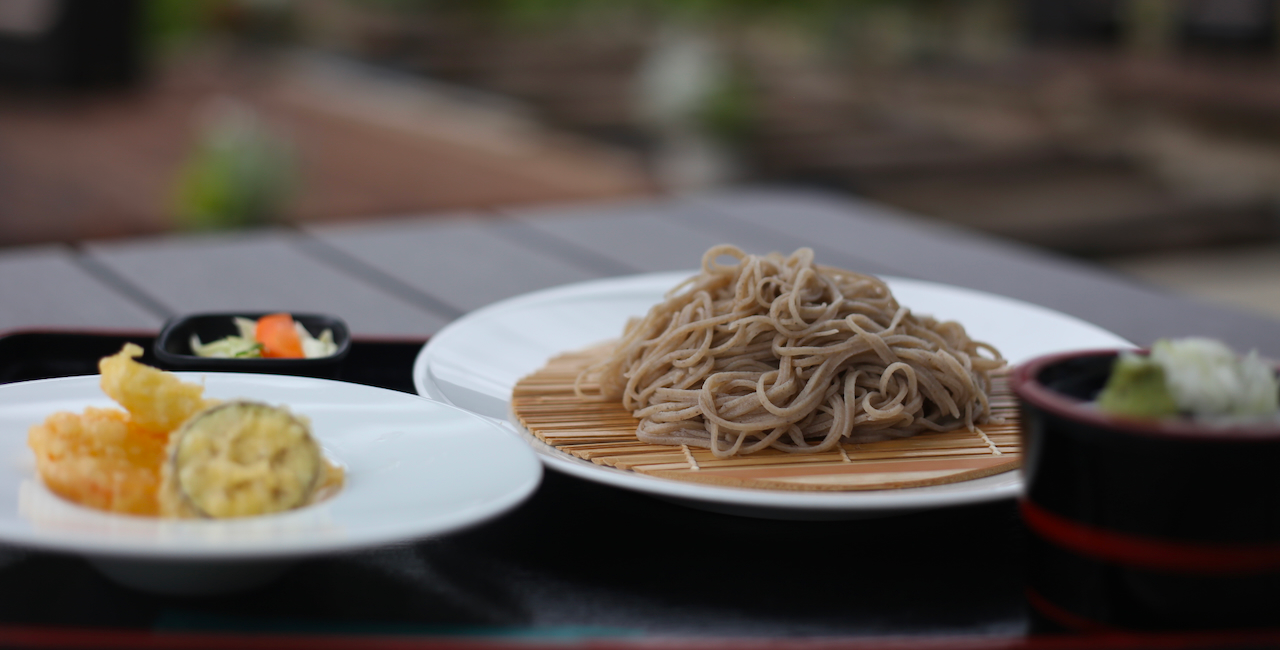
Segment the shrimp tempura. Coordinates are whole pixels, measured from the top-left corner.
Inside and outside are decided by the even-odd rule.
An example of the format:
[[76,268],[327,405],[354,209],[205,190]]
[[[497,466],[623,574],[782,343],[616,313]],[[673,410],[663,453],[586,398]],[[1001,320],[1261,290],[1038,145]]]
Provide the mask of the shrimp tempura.
[[88,407],[84,413],[56,412],[29,430],[28,442],[35,455],[37,469],[46,486],[55,493],[83,505],[100,509],[142,515],[158,515],[158,490],[161,466],[169,437],[167,432],[156,432],[140,427],[123,410]]
[[177,377],[134,361],[143,352],[138,346],[127,343],[120,353],[100,360],[101,388],[128,411],[88,407],[84,413],[57,412],[29,429],[28,442],[36,456],[36,467],[45,484],[54,492],[80,504],[105,510],[151,516],[159,514],[158,489],[170,434],[192,415],[217,401],[203,399],[203,386],[182,382]]

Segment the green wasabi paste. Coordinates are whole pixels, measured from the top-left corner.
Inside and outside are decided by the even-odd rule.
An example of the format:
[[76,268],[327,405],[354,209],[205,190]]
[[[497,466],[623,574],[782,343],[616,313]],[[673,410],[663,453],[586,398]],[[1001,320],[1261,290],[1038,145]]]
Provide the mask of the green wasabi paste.
[[1098,397],[1098,408],[1107,413],[1132,417],[1157,418],[1178,415],[1178,406],[1166,383],[1165,372],[1159,364],[1147,357],[1126,353],[1117,357],[1106,385]]
[[1264,361],[1255,350],[1242,358],[1221,342],[1211,339],[1191,337],[1192,338],[1157,340],[1148,356],[1123,351],[1117,358],[1107,383],[1097,400],[1099,409],[1112,414],[1133,417],[1156,418],[1186,415],[1199,419],[1223,422],[1256,421],[1276,418],[1280,411],[1280,384],[1277,380],[1274,364]]

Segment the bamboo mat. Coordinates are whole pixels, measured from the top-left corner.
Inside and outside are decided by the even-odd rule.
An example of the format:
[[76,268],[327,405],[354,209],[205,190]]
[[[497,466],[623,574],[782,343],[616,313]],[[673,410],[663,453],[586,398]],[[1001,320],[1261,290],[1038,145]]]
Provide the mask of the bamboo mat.
[[991,399],[993,419],[977,433],[962,429],[948,432],[920,434],[910,438],[868,443],[847,443],[830,452],[814,454],[791,454],[769,449],[743,457],[717,458],[706,448],[647,444],[635,437],[637,420],[618,403],[578,398],[574,393],[574,382],[580,371],[599,358],[608,349],[598,347],[557,356],[541,369],[517,382],[513,392],[512,410],[522,425],[542,441],[574,456],[617,469],[671,479],[728,486],[783,490],[816,490],[839,491],[888,489],[944,484],[982,477],[1018,468],[1022,458],[1017,407],[1004,375],[994,377]]

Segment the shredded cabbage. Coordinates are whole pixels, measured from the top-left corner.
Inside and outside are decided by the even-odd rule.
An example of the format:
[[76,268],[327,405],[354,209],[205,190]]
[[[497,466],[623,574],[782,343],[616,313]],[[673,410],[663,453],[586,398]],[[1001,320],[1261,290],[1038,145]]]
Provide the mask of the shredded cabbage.
[[190,340],[192,351],[196,356],[210,358],[254,358],[261,357],[263,346],[254,340],[236,336],[229,336],[203,345],[197,335],[193,334]]
[[322,331],[318,337],[312,337],[302,324],[295,320],[295,326],[300,337],[305,358],[316,358],[330,356],[337,352],[337,348],[331,330],[327,328]]
[[[263,345],[255,340],[256,321],[247,318],[235,317],[233,321],[240,335],[230,336],[205,344],[194,333],[189,340],[194,356],[209,358],[261,358],[263,349]],[[330,356],[336,353],[337,348],[331,329],[325,328],[318,337],[312,336],[301,323],[294,321],[295,328],[300,338],[305,358],[318,358]]]

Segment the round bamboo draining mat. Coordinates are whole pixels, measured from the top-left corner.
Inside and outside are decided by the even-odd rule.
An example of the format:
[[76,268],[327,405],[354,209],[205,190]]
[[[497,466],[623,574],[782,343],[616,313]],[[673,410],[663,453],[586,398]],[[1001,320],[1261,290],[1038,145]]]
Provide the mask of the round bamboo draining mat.
[[520,380],[513,390],[512,409],[521,424],[536,437],[562,451],[597,464],[663,478],[728,486],[780,490],[815,490],[838,491],[889,489],[944,484],[987,476],[1017,468],[1022,458],[1017,407],[1004,374],[995,375],[990,399],[993,417],[977,431],[962,429],[946,432],[920,434],[909,438],[868,443],[847,443],[830,452],[814,454],[791,454],[769,449],[742,457],[716,458],[709,450],[695,447],[647,444],[635,438],[637,420],[618,403],[576,397],[573,385],[580,371],[607,353],[607,346],[558,355],[538,371]]

